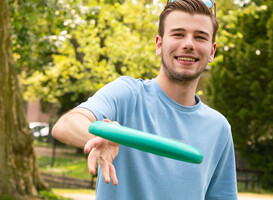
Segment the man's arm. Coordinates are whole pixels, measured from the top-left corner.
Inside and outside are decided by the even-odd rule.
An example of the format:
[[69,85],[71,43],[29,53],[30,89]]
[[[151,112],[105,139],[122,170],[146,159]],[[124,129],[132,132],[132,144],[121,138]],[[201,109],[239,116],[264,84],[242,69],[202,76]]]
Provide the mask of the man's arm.
[[54,126],[52,130],[52,136],[58,140],[69,145],[82,148],[84,147],[88,140],[93,139],[95,136],[89,133],[88,129],[90,125],[93,121],[96,121],[96,118],[92,112],[84,108],[76,108],[72,110],[71,110],[60,118]]
[[[112,163],[114,159],[118,154],[119,144],[115,143],[93,135],[88,130],[91,123],[97,119],[92,112],[84,108],[75,108],[64,115],[60,118],[54,126],[52,132],[53,137],[64,143],[74,146],[84,148],[84,153],[89,153],[88,158],[88,168],[90,173],[93,174],[95,173],[96,165],[97,161],[100,164],[105,182],[110,184],[110,177],[114,185],[118,185],[118,181],[115,169]],[[103,121],[114,123],[118,122],[112,122],[109,120],[105,120]]]

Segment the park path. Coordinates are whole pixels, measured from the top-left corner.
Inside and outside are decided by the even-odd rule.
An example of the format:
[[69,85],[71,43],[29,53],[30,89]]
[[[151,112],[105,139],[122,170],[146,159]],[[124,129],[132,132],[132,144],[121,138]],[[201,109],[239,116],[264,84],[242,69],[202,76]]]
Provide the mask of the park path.
[[[273,195],[256,194],[246,193],[240,193],[239,196],[239,200],[273,200]],[[74,200],[95,200],[95,196],[90,194],[63,194],[62,196],[73,199]]]
[[244,193],[243,193],[240,193],[239,196],[239,200],[273,200],[273,195],[261,194]]
[[[61,157],[66,158],[64,157],[70,158],[74,156],[71,156],[76,153],[76,149],[61,148],[57,147],[55,150],[55,156],[57,157]],[[53,156],[53,149],[48,147],[34,147],[34,149],[36,153],[36,155],[41,156]],[[68,155],[68,154],[72,154],[72,155]]]
[[64,194],[61,196],[68,198],[70,198],[74,200],[95,200],[95,196],[91,194]]

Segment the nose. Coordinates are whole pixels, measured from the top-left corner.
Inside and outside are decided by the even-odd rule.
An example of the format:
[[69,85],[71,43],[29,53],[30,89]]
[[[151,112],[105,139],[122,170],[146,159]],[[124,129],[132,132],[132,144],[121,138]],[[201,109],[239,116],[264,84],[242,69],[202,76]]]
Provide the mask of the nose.
[[194,50],[194,46],[193,39],[191,36],[188,36],[184,38],[183,45],[183,49],[186,50],[192,50],[190,51]]

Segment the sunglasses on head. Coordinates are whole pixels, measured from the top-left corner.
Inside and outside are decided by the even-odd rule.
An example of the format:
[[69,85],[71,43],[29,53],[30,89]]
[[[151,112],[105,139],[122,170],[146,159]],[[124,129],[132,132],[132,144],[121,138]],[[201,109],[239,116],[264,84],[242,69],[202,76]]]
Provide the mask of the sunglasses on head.
[[[209,9],[212,9],[213,5],[214,7],[214,14],[216,17],[216,4],[215,0],[202,0],[206,5]],[[168,5],[169,1],[171,3],[177,0],[168,0],[167,3]]]

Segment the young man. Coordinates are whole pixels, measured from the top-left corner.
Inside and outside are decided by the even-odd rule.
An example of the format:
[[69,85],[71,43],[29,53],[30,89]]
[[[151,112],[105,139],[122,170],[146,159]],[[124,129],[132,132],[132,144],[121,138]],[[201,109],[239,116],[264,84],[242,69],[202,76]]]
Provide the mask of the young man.
[[[178,199],[191,200],[237,200],[236,178],[233,143],[230,126],[227,121],[221,114],[205,105],[195,93],[200,76],[209,62],[213,60],[216,48],[215,37],[218,27],[215,17],[209,8],[200,0],[177,0],[167,4],[160,16],[159,34],[156,38],[156,53],[162,57],[160,72],[155,79],[145,81],[128,77],[121,77],[105,86],[92,97],[60,118],[53,129],[53,136],[65,143],[84,148],[84,152],[89,153],[88,160],[88,166],[91,174],[95,172],[95,167],[97,160],[100,164],[96,191],[96,199],[127,200],[174,200]],[[95,120],[103,120],[109,122],[118,123],[125,126],[165,137],[179,140],[196,147],[203,152],[204,158],[201,164],[192,164],[154,155],[108,141],[88,133],[88,126]]]

